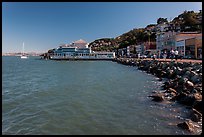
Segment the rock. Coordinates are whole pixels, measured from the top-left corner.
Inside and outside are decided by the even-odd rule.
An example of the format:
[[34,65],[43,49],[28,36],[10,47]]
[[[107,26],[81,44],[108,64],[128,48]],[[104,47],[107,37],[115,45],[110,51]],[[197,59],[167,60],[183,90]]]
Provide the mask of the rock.
[[164,98],[163,94],[154,94],[156,95],[152,95],[148,96],[154,98],[151,100],[158,102],[160,102],[164,100]]
[[176,71],[177,75],[182,75],[182,69],[179,67],[177,67]]
[[197,101],[201,101],[202,99],[202,95],[198,93],[193,93],[195,94],[187,94],[187,96],[183,97],[179,100],[179,102],[188,106],[193,106],[196,100]]
[[198,91],[194,88],[189,92],[193,93],[197,93]]
[[192,109],[191,116],[191,120],[195,122],[199,122],[201,120],[202,116],[202,114],[195,109]]
[[200,82],[200,78],[198,74],[197,74],[190,78],[191,81],[196,84],[196,83]]
[[191,75],[190,71],[187,70],[184,75],[185,75],[190,77],[190,73]]
[[161,72],[161,77],[167,77],[166,72],[164,71]]
[[192,96],[187,96],[183,98],[182,98],[179,103],[181,103],[185,105],[189,106],[193,105],[194,101],[192,100]]
[[181,85],[185,83],[187,83],[185,82],[189,80],[186,78],[185,78],[182,77],[178,79],[178,84],[182,84]]
[[187,121],[177,124],[177,126],[183,129],[187,130],[191,132],[193,131],[194,125],[193,126],[192,122],[188,121]]
[[171,88],[170,88],[166,91],[170,93],[172,92],[176,94],[177,92],[175,89]]
[[186,88],[190,90],[192,90],[194,86],[194,84],[192,82],[188,81],[185,83]]
[[170,83],[170,81],[166,81],[166,83],[165,81],[161,87],[165,90],[166,89],[167,89]]
[[170,81],[169,86],[168,84],[167,88],[173,88],[177,86],[178,84],[178,82],[176,81]]
[[180,92],[175,98],[178,102],[179,101],[186,97],[188,94],[184,92]]
[[203,111],[202,112],[203,106],[202,100],[196,100],[193,105],[193,108],[197,110],[202,113]]
[[202,93],[202,84],[197,84],[196,83],[195,88],[198,92]]

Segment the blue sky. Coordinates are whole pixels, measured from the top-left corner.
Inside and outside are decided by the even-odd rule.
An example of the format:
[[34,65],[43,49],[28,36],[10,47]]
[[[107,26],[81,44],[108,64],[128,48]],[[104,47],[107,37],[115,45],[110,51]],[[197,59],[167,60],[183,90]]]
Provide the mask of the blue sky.
[[187,10],[193,10],[197,12],[202,9],[202,2],[58,2],[2,2],[2,52],[21,52],[23,41],[25,44],[25,52],[45,52],[49,49],[58,47],[61,43],[70,43],[77,40],[82,39],[88,42],[91,42],[99,38],[114,38],[134,28],[138,28],[145,27],[149,24],[156,24],[157,19],[160,17],[168,18],[168,20],[172,19]]

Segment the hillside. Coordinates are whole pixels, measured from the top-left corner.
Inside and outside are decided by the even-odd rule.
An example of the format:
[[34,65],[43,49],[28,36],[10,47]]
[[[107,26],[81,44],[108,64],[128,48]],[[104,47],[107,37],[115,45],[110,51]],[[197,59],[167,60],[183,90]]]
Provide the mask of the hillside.
[[124,48],[130,45],[141,44],[142,42],[146,42],[150,40],[151,42],[155,42],[156,40],[156,29],[154,29],[155,26],[163,22],[169,23],[173,23],[175,25],[179,25],[181,29],[180,31],[182,32],[191,31],[191,32],[196,31],[201,32],[202,30],[202,10],[198,11],[200,12],[189,11],[185,11],[181,14],[176,17],[170,22],[168,22],[167,18],[160,18],[157,20],[157,24],[150,24],[148,25],[144,28],[136,28],[129,31],[115,38],[106,38],[98,39],[94,41],[89,44],[89,47],[92,47],[92,50],[99,51],[113,51],[116,49],[120,48]]
[[121,48],[124,48],[131,45],[138,45],[144,42],[149,42],[147,41],[155,42],[156,40],[156,34],[157,30],[156,29],[156,25],[164,23],[170,24],[174,26],[179,26],[181,32],[187,32],[185,31],[192,32],[196,32],[194,31],[201,32],[202,32],[202,10],[198,11],[200,12],[189,11],[185,11],[173,19],[172,21],[168,22],[167,18],[158,18],[157,23],[158,24],[150,24],[148,25],[144,28],[135,28],[121,35],[114,38],[103,38],[95,40],[88,45],[88,46],[92,48],[93,51],[114,51]]
[[92,50],[95,51],[113,51],[115,49],[122,48],[126,47],[130,45],[140,44],[141,43],[149,40],[149,37],[151,41],[155,41],[156,36],[155,33],[156,32],[151,32],[149,31],[145,28],[140,28],[138,29],[134,29],[115,38],[106,38],[98,39],[94,41],[89,44],[89,47],[92,47]]
[[112,51],[117,48],[117,45],[114,38],[100,38],[102,39],[98,39],[90,43],[89,42],[89,47],[91,47],[93,51]]

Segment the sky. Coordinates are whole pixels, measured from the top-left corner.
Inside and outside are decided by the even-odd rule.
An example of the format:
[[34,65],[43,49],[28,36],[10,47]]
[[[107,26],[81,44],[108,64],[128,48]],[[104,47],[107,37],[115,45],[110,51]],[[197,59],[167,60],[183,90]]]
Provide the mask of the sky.
[[22,52],[23,41],[25,46],[25,52],[47,52],[49,49],[56,48],[61,44],[67,44],[77,40],[82,39],[89,43],[100,38],[114,38],[135,28],[143,28],[150,24],[156,24],[158,18],[162,17],[171,20],[186,10],[189,11],[193,10],[193,11],[197,12],[202,9],[202,2],[2,2],[2,53],[15,52]]

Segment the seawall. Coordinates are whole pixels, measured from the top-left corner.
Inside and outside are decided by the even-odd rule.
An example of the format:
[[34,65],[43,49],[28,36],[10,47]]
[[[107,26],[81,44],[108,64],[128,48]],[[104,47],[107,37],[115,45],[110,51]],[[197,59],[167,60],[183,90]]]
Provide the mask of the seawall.
[[138,69],[154,75],[159,78],[160,81],[164,81],[162,86],[163,92],[159,92],[148,96],[151,97],[153,101],[161,102],[165,100],[171,101],[175,101],[189,108],[189,114],[187,118],[181,123],[178,123],[177,126],[184,129],[194,133],[197,127],[198,123],[202,123],[202,111],[203,113],[202,106],[203,103],[202,98],[202,61],[193,61],[187,60],[189,61],[181,60],[156,60],[150,59],[146,60],[144,59],[122,58],[116,58],[114,61],[121,64],[133,66],[137,67]]

